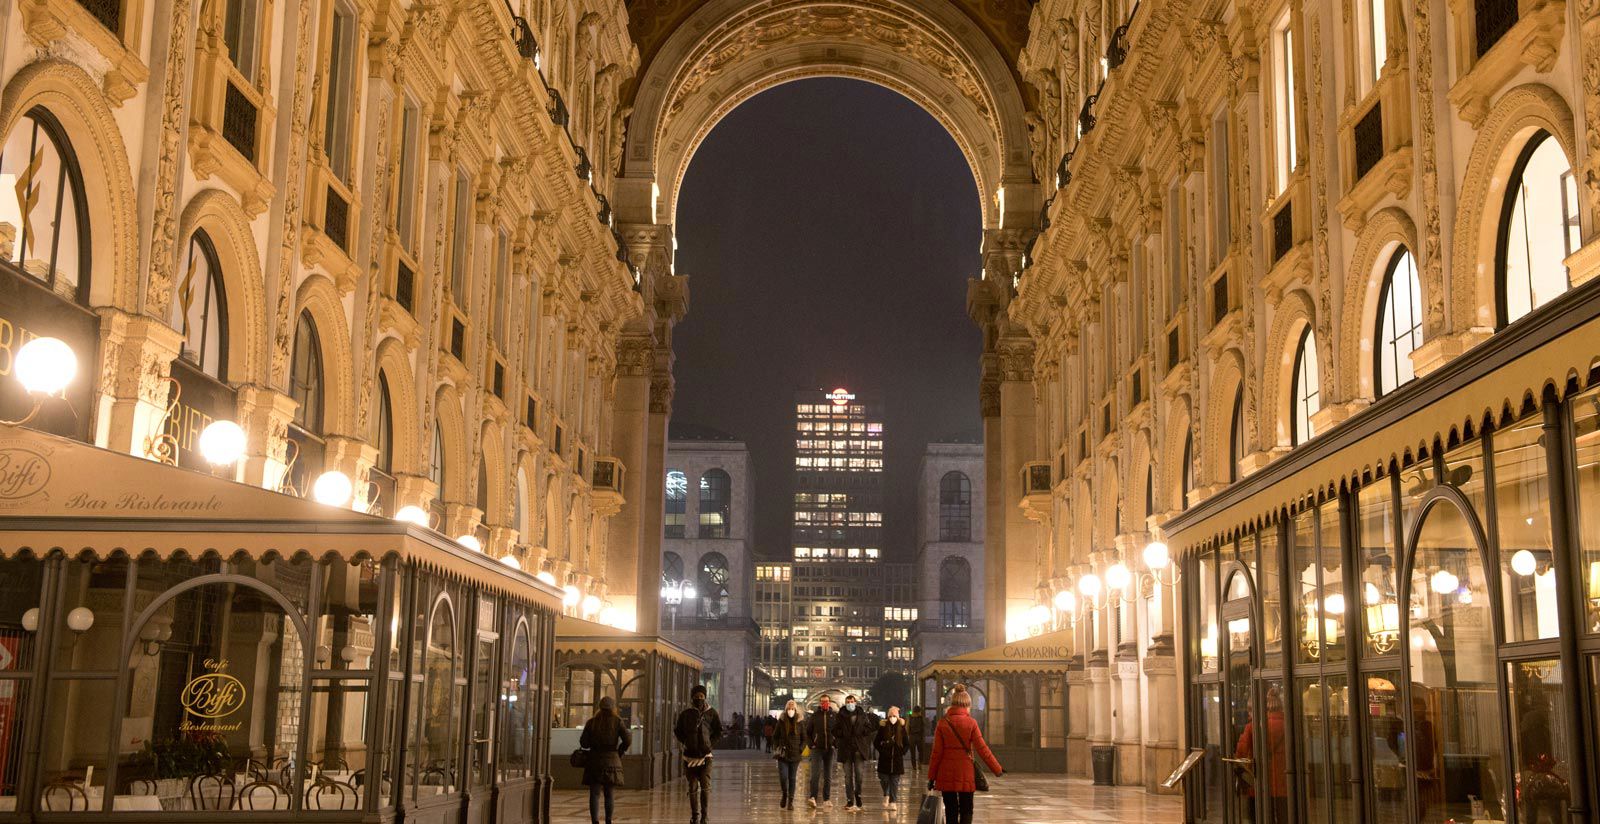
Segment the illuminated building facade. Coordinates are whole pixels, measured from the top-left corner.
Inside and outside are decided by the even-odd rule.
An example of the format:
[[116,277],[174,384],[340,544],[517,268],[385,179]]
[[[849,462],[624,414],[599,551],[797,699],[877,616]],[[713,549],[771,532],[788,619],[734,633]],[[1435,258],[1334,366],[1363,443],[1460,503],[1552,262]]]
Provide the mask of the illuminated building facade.
[[983,620],[984,610],[984,447],[975,435],[927,445],[918,477],[916,538],[917,560],[911,580],[916,581],[916,605],[919,611],[912,637],[917,665],[974,651],[984,646]]
[[765,711],[771,681],[755,664],[757,628],[751,616],[752,575],[753,487],[749,449],[732,435],[704,426],[672,422],[668,442],[662,565],[662,634],[700,657],[704,663],[702,682],[708,689],[708,701],[725,715]]

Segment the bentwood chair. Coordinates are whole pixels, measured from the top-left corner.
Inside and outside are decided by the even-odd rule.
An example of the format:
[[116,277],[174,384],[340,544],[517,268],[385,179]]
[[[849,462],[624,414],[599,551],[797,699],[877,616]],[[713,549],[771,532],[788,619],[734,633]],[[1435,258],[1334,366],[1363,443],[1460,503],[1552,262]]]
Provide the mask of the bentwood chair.
[[87,811],[89,807],[88,797],[83,787],[74,781],[58,779],[47,784],[41,794],[41,805],[45,811]]
[[307,789],[304,801],[306,810],[353,810],[359,808],[360,795],[354,787],[343,782],[319,778]]
[[216,773],[208,773],[191,777],[189,785],[189,794],[195,810],[229,810],[235,807],[237,800],[237,789],[230,776]]
[[240,788],[236,805],[239,810],[280,810],[288,808],[288,796],[283,787],[269,780],[257,779]]

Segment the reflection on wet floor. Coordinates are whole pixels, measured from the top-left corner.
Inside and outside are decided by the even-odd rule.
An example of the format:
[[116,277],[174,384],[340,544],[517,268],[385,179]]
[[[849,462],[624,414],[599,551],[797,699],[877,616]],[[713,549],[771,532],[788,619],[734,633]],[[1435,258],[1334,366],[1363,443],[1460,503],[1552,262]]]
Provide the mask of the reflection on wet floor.
[[[1086,780],[1018,773],[991,780],[992,792],[977,795],[974,824],[1070,824],[1075,821],[1102,824],[1176,824],[1182,820],[1181,797],[1173,795],[1153,795],[1132,787],[1096,787]],[[843,809],[842,778],[835,767],[833,808],[812,810],[805,801],[808,774],[803,768],[798,783],[801,797],[794,811],[780,810],[776,767],[769,757],[754,752],[719,753],[714,765],[710,819],[713,824],[774,821],[813,824],[877,821],[914,822],[926,785],[925,773],[906,774],[901,781],[902,801],[897,812],[888,812],[875,775],[865,776],[864,811],[848,812]],[[680,780],[649,790],[617,790],[615,823],[642,824],[685,824],[690,818],[684,783]],[[552,821],[558,824],[580,824],[588,821],[588,791],[556,791],[552,804]]]

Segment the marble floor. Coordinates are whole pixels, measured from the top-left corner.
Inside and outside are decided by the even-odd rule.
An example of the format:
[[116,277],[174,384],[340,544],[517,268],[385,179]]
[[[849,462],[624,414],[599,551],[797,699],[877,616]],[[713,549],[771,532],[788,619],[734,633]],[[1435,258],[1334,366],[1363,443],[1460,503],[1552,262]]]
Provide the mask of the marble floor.
[[[1178,824],[1182,819],[1181,797],[1151,795],[1138,788],[1095,787],[1087,780],[1018,773],[990,779],[992,792],[976,796],[975,824],[1072,824],[1083,821],[1098,824]],[[862,795],[867,810],[857,814],[843,810],[842,777],[835,772],[833,810],[810,810],[805,803],[807,772],[803,767],[799,778],[800,807],[792,811],[780,810],[776,768],[770,759],[755,753],[718,754],[714,762],[710,814],[711,824],[740,824],[753,821],[804,824],[887,821],[913,823],[926,784],[922,773],[902,778],[902,802],[899,812],[892,816],[883,809],[883,798],[874,775],[866,781],[868,788]],[[680,780],[649,790],[617,790],[615,824],[686,824],[690,813],[684,783]],[[587,791],[556,791],[551,805],[554,824],[581,824],[588,821]]]

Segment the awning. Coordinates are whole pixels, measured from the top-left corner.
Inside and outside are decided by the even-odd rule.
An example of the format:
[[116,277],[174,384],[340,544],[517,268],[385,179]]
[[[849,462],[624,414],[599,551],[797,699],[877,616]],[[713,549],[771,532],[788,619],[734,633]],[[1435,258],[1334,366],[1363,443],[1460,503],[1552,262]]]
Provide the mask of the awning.
[[1520,409],[1525,397],[1541,398],[1547,386],[1559,394],[1567,389],[1569,377],[1577,376],[1580,384],[1600,356],[1600,286],[1600,281],[1575,289],[1540,310],[1539,314],[1504,330],[1431,373],[1393,391],[1337,427],[1161,525],[1167,542],[1182,553],[1220,537],[1226,537],[1270,523],[1282,509],[1429,446],[1436,439],[1447,442],[1451,432],[1499,415],[1503,408]]
[[957,678],[974,679],[1000,674],[1032,673],[1065,675],[1068,671],[1073,631],[1066,629],[979,650],[951,658],[933,661],[919,670],[917,678]]
[[653,635],[648,635],[586,621],[568,616],[558,618],[556,629],[555,652],[561,654],[605,656],[618,653],[644,655],[658,655],[697,670],[703,667],[702,659],[668,639]]
[[101,560],[119,552],[135,557],[153,552],[158,558],[217,556],[226,559],[242,555],[257,560],[269,557],[335,557],[349,561],[394,557],[465,582],[546,606],[559,613],[562,592],[526,573],[462,547],[427,528],[326,505],[15,426],[0,424],[0,558],[61,552],[73,558],[86,553]]

